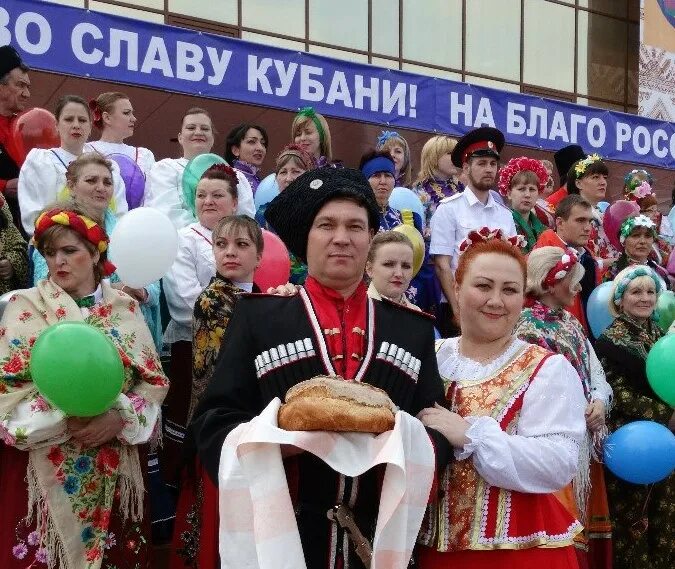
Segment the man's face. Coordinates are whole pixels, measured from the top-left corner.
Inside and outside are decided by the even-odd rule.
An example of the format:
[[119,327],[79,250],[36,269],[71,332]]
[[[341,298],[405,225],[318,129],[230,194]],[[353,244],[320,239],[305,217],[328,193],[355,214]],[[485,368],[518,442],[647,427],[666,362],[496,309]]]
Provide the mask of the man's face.
[[572,207],[569,217],[566,221],[560,217],[556,217],[556,231],[560,238],[569,245],[575,247],[581,247],[586,245],[589,239],[591,231],[593,215],[591,209],[578,205]]
[[7,116],[23,111],[27,104],[30,97],[30,81],[27,73],[17,67],[5,75],[4,81],[0,83],[0,114]]
[[493,157],[475,157],[468,160],[464,165],[464,171],[467,176],[470,185],[473,189],[486,192],[494,187],[498,168],[498,161]]
[[370,242],[373,232],[368,225],[368,216],[365,208],[353,201],[346,199],[336,199],[325,204],[316,215],[308,236],[307,255],[308,273],[324,285],[337,290],[347,288],[363,278]]

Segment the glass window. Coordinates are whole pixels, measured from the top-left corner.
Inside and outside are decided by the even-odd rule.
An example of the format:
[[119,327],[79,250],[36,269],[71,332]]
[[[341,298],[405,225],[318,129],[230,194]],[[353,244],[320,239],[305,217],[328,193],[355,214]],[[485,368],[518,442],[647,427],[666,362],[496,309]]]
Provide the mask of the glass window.
[[[141,9],[144,8],[151,8],[157,10],[164,10],[164,0],[131,0],[126,2],[127,4],[131,4],[136,6]],[[111,3],[107,0],[96,1],[97,4],[104,3]]]
[[398,0],[372,0],[372,52],[385,55],[398,56],[399,48],[399,5]]
[[580,10],[578,24],[578,53],[577,92],[582,95],[624,102],[624,85],[626,69],[627,43],[627,22]]
[[490,0],[472,0],[466,3],[466,36],[465,67],[467,72],[471,72],[520,81],[520,0],[501,0],[497,2]]
[[462,0],[403,0],[403,55],[405,59],[457,69],[461,69],[462,61]]
[[625,18],[627,15],[627,10],[628,0],[579,0],[578,4],[580,8],[586,8],[607,14]]
[[461,81],[462,77],[461,73],[449,71],[412,64],[404,63],[403,64],[402,70],[427,76],[436,77],[457,81]]
[[480,77],[476,77],[467,75],[465,79],[466,83],[470,84],[498,89],[506,91],[516,92],[520,92],[520,85],[518,84],[509,83]]
[[309,36],[311,40],[336,46],[340,46],[367,51],[368,47],[368,0],[310,0],[309,9]]
[[270,31],[281,34],[305,39],[305,0],[285,0],[281,3],[277,0],[242,0],[242,26],[249,28]]
[[313,54],[323,55],[334,58],[362,63],[368,63],[368,56],[364,54],[360,54],[338,49],[328,48],[320,46],[310,45],[309,48],[309,53],[315,53]]
[[399,62],[396,60],[392,60],[384,58],[372,57],[371,64],[382,68],[398,70],[399,68]]
[[89,8],[94,11],[122,16],[135,19],[165,24],[164,14],[161,14],[147,11],[140,9],[134,9],[93,0],[89,2]]
[[[526,84],[538,85],[562,91],[574,91],[574,28],[575,10],[571,7],[538,0],[524,0],[524,31],[523,79]],[[550,25],[541,25],[545,21]]]
[[257,33],[242,31],[241,35],[241,39],[250,41],[266,45],[301,51],[305,51],[305,43],[301,41],[295,41]]
[[208,20],[236,25],[238,22],[237,0],[198,1],[192,0],[168,0],[168,8],[170,12],[186,15]]

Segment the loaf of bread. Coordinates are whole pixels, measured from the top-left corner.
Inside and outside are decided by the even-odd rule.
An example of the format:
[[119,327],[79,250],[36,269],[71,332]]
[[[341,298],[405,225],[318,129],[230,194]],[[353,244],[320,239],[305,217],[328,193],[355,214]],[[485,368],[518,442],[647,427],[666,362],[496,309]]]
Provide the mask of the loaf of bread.
[[278,416],[278,426],[286,430],[299,431],[312,431],[319,430],[341,432],[352,432],[381,433],[394,428],[396,408],[385,391],[368,384],[327,376],[319,376],[297,384],[288,390],[285,403],[281,406]]

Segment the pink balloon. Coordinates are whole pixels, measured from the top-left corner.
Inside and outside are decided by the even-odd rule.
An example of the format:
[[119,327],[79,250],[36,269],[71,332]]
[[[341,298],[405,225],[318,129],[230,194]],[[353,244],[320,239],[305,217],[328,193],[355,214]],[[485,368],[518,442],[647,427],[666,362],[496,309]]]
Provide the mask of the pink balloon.
[[291,265],[288,250],[280,238],[272,232],[263,229],[264,248],[262,258],[259,266],[254,273],[254,281],[263,292],[267,292],[270,287],[276,287],[289,282],[290,270]]
[[625,200],[618,200],[610,205],[605,211],[603,217],[603,227],[606,235],[611,244],[617,249],[622,250],[623,248],[619,240],[619,231],[622,223],[628,218],[639,214],[640,208],[636,202]]

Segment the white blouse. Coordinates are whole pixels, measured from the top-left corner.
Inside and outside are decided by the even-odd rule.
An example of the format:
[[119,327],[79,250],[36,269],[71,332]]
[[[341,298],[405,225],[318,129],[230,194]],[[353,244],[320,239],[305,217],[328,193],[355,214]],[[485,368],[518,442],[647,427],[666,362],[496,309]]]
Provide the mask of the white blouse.
[[179,239],[179,246],[177,258],[168,272],[163,279],[163,285],[169,311],[172,319],[165,332],[164,342],[168,344],[178,341],[192,341],[192,322],[194,306],[199,295],[210,282],[215,275],[215,262],[211,242],[212,232],[199,223],[193,223],[178,231]]
[[[167,158],[155,163],[150,171],[146,184],[144,205],[156,209],[169,217],[177,229],[181,229],[197,220],[184,202],[182,187],[182,176],[189,159],[183,158],[175,159]],[[252,189],[249,182],[243,174],[237,170],[238,185],[237,189],[238,199],[237,214],[247,215],[251,217],[255,217],[255,208]]]
[[[66,184],[66,167],[78,157],[61,148],[47,149],[34,148],[30,151],[20,171],[18,182],[18,198],[21,214],[22,225],[29,235],[33,234],[35,221],[38,215],[45,207],[59,199],[61,192]],[[128,211],[125,186],[120,174],[118,165],[112,160],[113,194],[116,215],[120,216]],[[83,152],[90,152],[94,151],[89,144],[85,144]]]
[[[576,473],[580,446],[586,432],[585,415],[586,401],[579,377],[569,362],[561,355],[551,355],[540,367],[535,378],[525,392],[515,434],[508,434],[501,429],[496,420],[488,416],[464,418],[471,424],[465,435],[470,440],[463,448],[454,450],[457,460],[471,458],[478,474],[491,485],[510,490],[531,493],[549,493],[561,489],[573,479]],[[439,371],[445,383],[456,381],[458,388],[488,379],[527,344],[516,337],[500,357],[485,365],[462,356],[458,350],[459,337],[440,341],[437,356]]]

